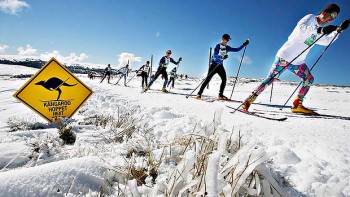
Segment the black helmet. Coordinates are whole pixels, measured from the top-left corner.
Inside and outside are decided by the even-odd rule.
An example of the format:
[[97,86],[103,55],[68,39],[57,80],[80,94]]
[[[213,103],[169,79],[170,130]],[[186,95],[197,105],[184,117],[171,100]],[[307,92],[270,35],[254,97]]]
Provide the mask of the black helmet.
[[223,34],[222,38],[228,41],[232,39],[231,38],[229,34]]
[[146,61],[147,64],[151,63],[149,62],[151,61]]

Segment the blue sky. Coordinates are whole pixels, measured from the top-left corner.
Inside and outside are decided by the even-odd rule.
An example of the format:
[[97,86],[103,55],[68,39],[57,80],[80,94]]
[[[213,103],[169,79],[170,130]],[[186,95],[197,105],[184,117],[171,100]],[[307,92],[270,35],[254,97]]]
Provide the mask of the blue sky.
[[[268,0],[248,0],[244,1],[230,0],[206,0],[196,1],[190,0],[156,1],[132,0],[124,1],[102,0],[80,0],[68,1],[56,0],[44,1],[16,0],[17,4],[12,9],[1,8],[0,19],[0,55],[18,54],[21,50],[39,56],[43,54],[50,55],[54,53],[65,57],[72,56],[85,62],[118,65],[118,56],[123,53],[129,53],[141,58],[141,62],[134,62],[132,66],[137,67],[146,61],[153,53],[155,63],[165,54],[166,49],[172,49],[174,58],[183,57],[183,61],[180,67],[180,72],[196,76],[201,76],[207,71],[209,48],[220,42],[222,33],[229,33],[233,40],[228,44],[235,47],[239,46],[249,37],[252,43],[247,47],[248,64],[243,64],[240,76],[247,77],[263,77],[267,75],[276,53],[286,40],[298,21],[307,14],[312,13],[316,14],[331,2],[339,4],[342,10],[337,19],[332,23],[337,25],[350,16],[350,2],[342,0],[336,1],[317,1],[294,0],[286,1]],[[348,61],[350,38],[350,32],[344,32],[329,50],[313,71],[316,83],[322,83],[344,85],[350,85],[350,66]],[[228,75],[235,75],[239,62],[239,56],[243,51],[236,53],[231,53],[225,64]],[[307,63],[310,67],[325,47],[314,47],[307,59]],[[286,71],[280,78],[297,81],[298,79]],[[10,0],[0,0],[0,2],[5,2]],[[30,45],[29,51],[26,44]]]

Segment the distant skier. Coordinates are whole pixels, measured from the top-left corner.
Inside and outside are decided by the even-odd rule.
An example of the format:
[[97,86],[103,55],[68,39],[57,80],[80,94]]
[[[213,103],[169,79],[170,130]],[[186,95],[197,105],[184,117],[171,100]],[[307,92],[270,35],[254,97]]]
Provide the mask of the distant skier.
[[342,31],[346,29],[349,24],[346,25],[339,30],[337,26],[331,25],[320,27],[320,25],[324,25],[330,23],[337,17],[340,12],[340,7],[335,4],[330,4],[321,12],[317,15],[309,14],[304,17],[300,20],[284,45],[278,50],[276,57],[269,74],[265,80],[261,83],[245,101],[242,107],[244,110],[248,110],[251,105],[261,92],[276,80],[283,71],[288,70],[301,79],[302,83],[302,87],[301,87],[298,95],[294,101],[291,110],[294,113],[300,113],[311,114],[315,112],[303,106],[303,100],[310,88],[310,85],[314,82],[314,78],[305,62],[306,57],[311,48],[305,52],[293,62],[289,64],[290,62],[309,46],[313,44],[315,40],[323,34],[327,34],[315,44],[322,45],[328,45],[337,33],[336,30]]
[[108,83],[110,83],[110,78],[112,69],[109,63],[108,65],[105,69],[105,73],[103,78],[102,79],[100,83],[104,82],[102,81],[107,77],[105,76],[109,77],[106,79],[108,79]]
[[140,71],[142,72],[138,75],[142,77],[142,88],[146,87],[148,83],[148,79],[150,72],[150,65],[149,67],[150,61],[147,61],[145,65],[141,66],[139,70],[138,69],[138,73]]
[[227,100],[228,98],[227,97],[223,95],[226,84],[227,78],[225,69],[222,61],[228,58],[227,52],[238,52],[242,49],[249,44],[249,40],[247,40],[238,48],[234,48],[227,45],[228,43],[231,39],[230,35],[226,34],[225,33],[222,37],[222,42],[216,45],[215,50],[214,48],[214,53],[211,59],[211,62],[206,80],[205,80],[201,86],[199,91],[197,94],[196,99],[201,99],[202,94],[205,88],[215,74],[218,74],[222,80],[218,97],[218,99],[223,100]]
[[176,73],[177,71],[175,66],[172,71],[168,74],[170,74],[170,79],[167,85],[168,88],[171,83],[172,83],[172,86],[170,87],[174,88],[175,79],[177,78],[177,74]]
[[119,73],[120,77],[116,84],[115,84],[116,86],[123,77],[124,79],[124,86],[128,86],[126,84],[126,79],[130,71],[129,66],[129,64],[125,65],[127,66],[120,68],[117,72],[117,76]]
[[163,84],[162,92],[167,93],[166,86],[168,82],[168,75],[166,69],[170,62],[176,65],[177,65],[182,61],[182,57],[181,56],[177,62],[175,62],[173,58],[170,57],[172,53],[171,50],[167,50],[166,52],[166,56],[164,56],[160,59],[159,66],[155,75],[151,80],[149,84],[144,90],[144,92],[145,92],[150,89],[151,86],[157,78],[161,75],[163,76],[165,80]]

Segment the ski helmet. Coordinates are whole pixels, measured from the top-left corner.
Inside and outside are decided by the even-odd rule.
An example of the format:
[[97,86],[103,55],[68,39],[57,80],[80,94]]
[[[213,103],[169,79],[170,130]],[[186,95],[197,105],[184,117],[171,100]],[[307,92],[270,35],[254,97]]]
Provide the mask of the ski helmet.
[[171,54],[172,52],[169,48],[166,52],[167,54]]
[[223,34],[222,38],[228,41],[232,39],[231,38],[229,34]]
[[147,64],[151,63],[149,62],[151,61],[146,61]]

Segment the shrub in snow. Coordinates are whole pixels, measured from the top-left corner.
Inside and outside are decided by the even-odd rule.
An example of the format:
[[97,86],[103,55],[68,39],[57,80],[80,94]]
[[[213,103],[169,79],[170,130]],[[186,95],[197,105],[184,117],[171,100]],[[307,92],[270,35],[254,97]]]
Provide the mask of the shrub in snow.
[[61,122],[58,131],[59,129],[59,138],[63,140],[65,144],[74,144],[76,139],[76,134],[74,130],[74,126],[71,121],[72,120],[62,119],[61,118]]
[[24,116],[20,117],[16,116],[11,116],[13,117],[8,118],[7,123],[10,127],[10,132],[18,131],[23,130],[34,130],[43,129],[48,127],[48,125],[43,123],[37,122],[38,121],[35,117],[31,116]]
[[[231,133],[219,128],[220,122],[220,114],[216,114],[212,124],[205,126],[197,133],[190,134],[186,136],[178,136],[173,141],[168,144],[153,146],[153,139],[145,137],[144,139],[135,133],[132,136],[126,143],[130,147],[137,147],[136,150],[130,151],[128,158],[130,173],[128,181],[125,181],[124,190],[120,189],[117,193],[126,196],[233,196],[287,196],[282,184],[277,176],[273,176],[270,170],[266,166],[266,162],[270,156],[264,149],[252,142],[242,146],[240,131],[237,137],[233,137],[233,131]],[[153,169],[157,176],[155,180],[151,182],[151,176],[150,169]]]
[[43,163],[46,163],[50,161],[55,160],[55,155],[61,152],[62,146],[64,144],[63,140],[61,140],[57,134],[53,134],[52,133],[44,135],[40,136],[37,136],[28,140],[28,144],[31,148],[31,153],[27,156],[33,161],[28,164],[32,166]]

